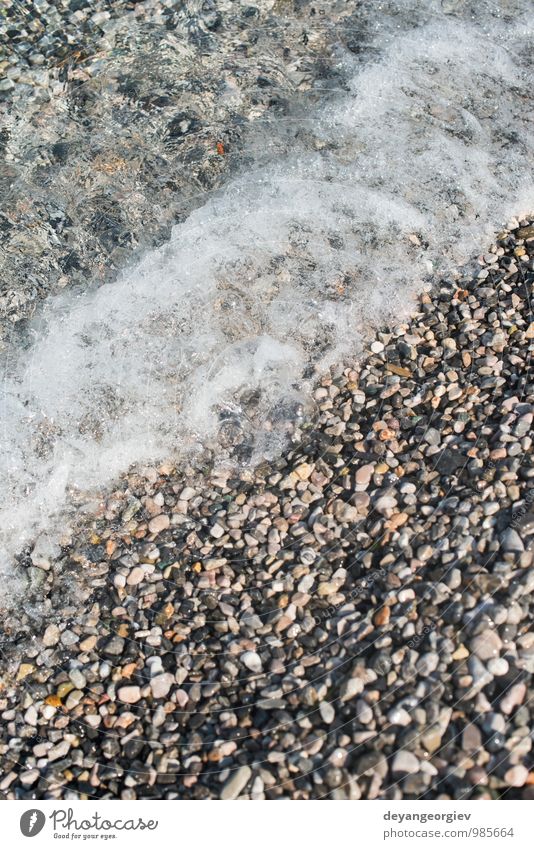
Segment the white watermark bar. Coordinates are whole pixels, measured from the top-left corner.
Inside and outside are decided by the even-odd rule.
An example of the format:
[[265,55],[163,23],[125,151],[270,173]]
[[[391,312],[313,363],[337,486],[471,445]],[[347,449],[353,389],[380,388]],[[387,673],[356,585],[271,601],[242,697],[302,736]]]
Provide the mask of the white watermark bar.
[[2,806],[3,822],[2,847],[55,847],[67,844],[124,846],[130,849],[151,849],[157,847],[191,846],[195,849],[247,849],[266,846],[324,849],[335,846],[351,849],[382,847],[428,847],[431,840],[434,849],[465,846],[468,840],[470,847],[504,847],[508,849],[531,849],[534,845],[533,825],[534,801],[421,802],[381,802],[376,801],[340,802],[307,801],[279,804],[275,810],[267,801],[240,804],[238,808],[227,803],[183,801],[108,801],[61,802],[50,801],[12,801]]

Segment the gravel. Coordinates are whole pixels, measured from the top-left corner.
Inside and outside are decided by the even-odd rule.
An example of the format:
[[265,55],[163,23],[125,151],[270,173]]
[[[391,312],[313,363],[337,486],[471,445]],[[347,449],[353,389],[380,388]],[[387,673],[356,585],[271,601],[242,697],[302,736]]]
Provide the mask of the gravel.
[[528,361],[534,337],[530,301],[534,273],[532,225],[524,220],[510,223],[483,257],[422,295],[413,320],[378,333],[383,348],[370,346],[360,362],[332,368],[316,389],[318,416],[274,466],[232,470],[159,467],[129,473],[108,496],[98,515],[83,522],[59,557],[52,557],[39,587],[45,616],[32,615],[31,605],[6,618],[0,712],[1,791],[6,798],[441,799],[532,798],[534,762],[531,745],[534,634],[532,630],[533,524],[519,520],[530,514],[534,473],[529,429],[534,396]]

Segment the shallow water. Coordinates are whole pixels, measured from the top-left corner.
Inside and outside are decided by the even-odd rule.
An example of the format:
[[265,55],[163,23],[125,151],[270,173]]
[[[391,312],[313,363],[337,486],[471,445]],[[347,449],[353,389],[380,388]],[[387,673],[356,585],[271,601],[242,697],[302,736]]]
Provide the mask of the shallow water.
[[9,575],[13,556],[43,531],[54,545],[54,530],[75,491],[100,490],[132,464],[198,454],[209,445],[223,462],[226,456],[248,463],[280,453],[298,416],[309,409],[313,376],[331,363],[356,354],[371,327],[406,317],[424,282],[470,259],[510,216],[534,209],[534,190],[528,167],[533,160],[531,23],[526,19],[530,3],[499,4],[472,7],[449,3],[363,5],[360,15],[367,39],[357,55],[336,47],[335,78],[344,82],[336,91],[320,82],[307,103],[296,102],[289,116],[255,127],[248,137],[242,167],[217,193],[207,194],[184,222],[175,226],[169,242],[96,291],[49,297],[30,327],[24,347],[12,340],[3,360],[1,487],[2,563]]

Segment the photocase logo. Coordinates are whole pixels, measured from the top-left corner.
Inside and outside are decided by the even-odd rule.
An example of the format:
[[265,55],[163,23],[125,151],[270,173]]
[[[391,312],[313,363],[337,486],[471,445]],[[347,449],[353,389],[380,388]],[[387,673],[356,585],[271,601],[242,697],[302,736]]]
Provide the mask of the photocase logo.
[[46,821],[46,818],[43,812],[37,809],[32,809],[25,812],[20,819],[20,829],[23,835],[27,837],[33,837],[40,833],[44,826]]

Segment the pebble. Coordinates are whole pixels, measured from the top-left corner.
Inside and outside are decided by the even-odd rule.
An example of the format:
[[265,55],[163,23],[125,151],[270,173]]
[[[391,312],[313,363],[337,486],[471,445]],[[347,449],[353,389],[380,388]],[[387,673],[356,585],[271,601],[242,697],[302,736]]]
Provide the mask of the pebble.
[[221,792],[220,800],[236,800],[246,786],[252,775],[252,771],[249,766],[242,766],[231,776],[224,786]]
[[391,767],[392,773],[416,774],[420,768],[420,763],[418,758],[413,753],[404,750],[400,750],[395,755],[392,761]]
[[165,514],[159,514],[151,519],[148,524],[148,529],[151,534],[159,534],[170,526],[170,517]]
[[153,697],[157,699],[164,698],[167,696],[171,688],[175,682],[173,675],[169,673],[162,673],[152,678],[150,684]]
[[522,765],[518,765],[512,767],[506,771],[504,778],[506,784],[512,787],[522,787],[527,781],[529,774],[527,768]]
[[513,710],[523,703],[527,690],[525,683],[519,682],[512,685],[505,693],[501,699],[500,704],[500,711],[506,715],[511,714]]
[[411,719],[410,715],[403,707],[397,707],[390,710],[387,715],[388,722],[394,725],[407,726],[411,724]]
[[488,660],[497,657],[502,647],[502,641],[496,632],[488,629],[475,637],[470,643],[470,650],[482,660]]
[[257,652],[251,651],[245,651],[241,656],[241,660],[244,665],[252,672],[256,674],[260,674],[263,669],[261,659]]
[[[7,798],[52,798],[59,803],[78,795],[130,799],[286,798],[455,799],[505,792],[508,798],[526,799],[531,792],[530,688],[533,662],[532,597],[534,570],[530,548],[530,441],[525,430],[533,399],[524,354],[530,307],[523,291],[533,271],[527,247],[519,271],[508,273],[518,240],[516,233],[491,250],[495,267],[482,281],[459,269],[457,281],[436,280],[434,291],[422,295],[420,314],[378,335],[383,349],[354,365],[327,371],[316,388],[317,420],[296,437],[275,463],[221,470],[217,463],[175,469],[169,464],[129,472],[101,502],[47,571],[21,559],[44,610],[38,625],[21,607],[5,632],[3,648],[13,663],[4,665],[0,712],[0,757]],[[468,346],[471,359],[467,374],[462,355]]]
[[46,629],[43,636],[43,645],[46,647],[50,647],[55,646],[59,642],[60,636],[60,630],[58,626],[54,624],[49,624]]
[[333,707],[330,703],[324,701],[320,703],[319,708],[320,715],[322,719],[326,724],[330,724],[334,721],[335,717],[335,711]]

